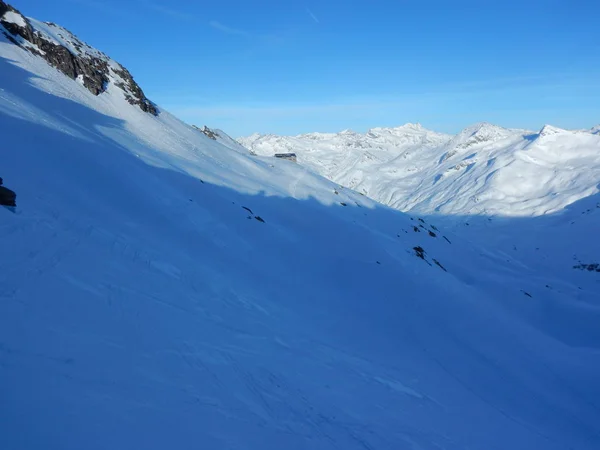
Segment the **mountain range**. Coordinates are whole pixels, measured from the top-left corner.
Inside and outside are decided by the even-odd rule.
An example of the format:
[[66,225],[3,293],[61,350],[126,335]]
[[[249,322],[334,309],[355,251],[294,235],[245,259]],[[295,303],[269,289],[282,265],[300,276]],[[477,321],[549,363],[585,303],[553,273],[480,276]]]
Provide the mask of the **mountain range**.
[[394,208],[421,214],[508,216],[536,216],[561,211],[568,205],[599,191],[600,175],[600,137],[597,127],[591,130],[569,131],[546,125],[538,132],[504,128],[487,123],[481,123],[469,127],[454,136],[433,132],[417,124],[408,124],[394,128],[374,128],[363,134],[346,130],[339,133],[313,133],[296,136],[254,135],[239,139],[240,143],[256,154],[269,155],[283,151],[296,153],[299,164],[334,181]]

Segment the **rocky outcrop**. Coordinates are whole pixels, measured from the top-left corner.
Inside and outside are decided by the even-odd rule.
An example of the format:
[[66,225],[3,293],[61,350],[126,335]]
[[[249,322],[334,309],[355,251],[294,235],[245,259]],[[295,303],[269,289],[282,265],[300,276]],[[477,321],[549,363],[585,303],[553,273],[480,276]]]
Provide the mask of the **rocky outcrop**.
[[[65,30],[64,32],[69,35],[69,42],[74,50],[55,42],[34,28],[31,22],[13,7],[0,0],[0,23],[4,30],[0,29],[10,41],[43,58],[51,65],[73,80],[80,79],[85,87],[93,94],[97,96],[106,91],[112,75],[121,80],[114,83],[123,90],[125,97],[130,104],[139,106],[142,111],[155,115],[159,114],[157,108],[151,101],[147,99],[142,90],[127,70],[118,64],[113,62],[101,52],[86,51],[86,49],[93,50],[70,33]],[[7,13],[12,13],[12,21],[6,18]],[[54,24],[48,23],[46,25],[62,30]]]
[[2,1],[0,0],[0,17],[3,17],[5,13],[9,11],[14,10],[13,8]]
[[209,139],[216,140],[219,135],[218,133],[211,129],[206,126],[206,125],[201,128],[198,127],[194,125],[192,125],[192,127],[206,135]]
[[139,106],[142,111],[155,115],[158,115],[158,110],[154,104],[146,98],[142,90],[134,80],[132,76],[128,70],[121,66],[121,68],[113,71],[124,81],[115,83],[124,91],[126,99],[130,104]]
[[16,193],[13,191],[3,186],[2,187],[3,181],[0,177],[0,205],[12,207],[16,207]]

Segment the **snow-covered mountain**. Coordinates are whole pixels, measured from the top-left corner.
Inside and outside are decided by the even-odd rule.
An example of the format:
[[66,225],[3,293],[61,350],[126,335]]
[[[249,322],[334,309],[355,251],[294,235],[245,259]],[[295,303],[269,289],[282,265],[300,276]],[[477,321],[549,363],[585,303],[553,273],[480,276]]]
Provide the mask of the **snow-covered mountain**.
[[585,132],[562,130],[548,125],[536,133],[523,130],[506,129],[486,123],[482,123],[467,128],[455,136],[442,135],[411,124],[395,128],[377,128],[361,134],[346,131],[335,134],[310,134],[293,137],[253,135],[238,141],[260,156],[284,151],[296,153],[299,163],[344,186],[352,188],[382,203],[401,210],[425,214],[508,216],[536,216],[559,211],[575,201],[597,192],[600,179],[600,136],[597,129]]
[[[8,450],[53,449],[367,449],[597,449],[600,444],[600,305],[593,234],[600,215],[589,197],[573,205],[569,223],[532,222],[528,219],[505,219],[506,232],[519,236],[526,221],[554,242],[569,260],[537,261],[535,250],[523,247],[508,255],[500,241],[485,247],[460,237],[430,217],[413,217],[379,204],[291,162],[252,155],[231,142],[222,131],[190,127],[129,88],[117,64],[104,55],[107,71],[85,73],[87,55],[102,55],[89,46],[83,55],[73,43],[82,42],[61,28],[26,18],[0,1],[0,177],[17,195],[16,210],[0,209],[0,448]],[[406,140],[407,161],[424,148],[438,149],[449,139],[412,126],[403,131],[374,130],[385,154],[389,141]],[[482,142],[466,136],[455,145],[468,154]],[[584,243],[587,236],[587,249],[568,248],[566,242]],[[61,61],[72,61],[75,72],[65,71]],[[574,264],[570,252],[582,256]]]
[[91,47],[79,39],[67,30],[51,22],[42,22],[32,18],[27,18],[11,6],[0,0],[0,30],[6,39],[29,52],[42,58],[70,78],[79,82],[95,95],[105,92],[109,84],[120,90],[130,104],[136,105],[144,111],[156,115],[157,111],[155,107],[145,96],[143,92],[126,69],[103,53]]

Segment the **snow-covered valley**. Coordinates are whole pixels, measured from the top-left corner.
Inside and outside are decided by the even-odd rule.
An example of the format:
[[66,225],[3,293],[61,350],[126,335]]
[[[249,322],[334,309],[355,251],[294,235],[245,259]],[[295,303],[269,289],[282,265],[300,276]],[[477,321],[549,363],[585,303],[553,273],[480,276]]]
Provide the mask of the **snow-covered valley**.
[[[560,190],[570,182],[574,190],[552,203],[529,203],[528,212],[566,208],[562,214],[494,219],[495,233],[486,215],[473,218],[460,205],[405,214],[345,187],[332,164],[326,180],[315,171],[328,152],[315,153],[312,161],[297,150],[300,164],[264,156],[253,156],[222,133],[192,128],[144,98],[107,55],[92,53],[106,63],[108,81],[98,93],[54,67],[8,30],[4,22],[28,24],[20,13],[0,11],[0,176],[17,194],[17,209],[0,208],[0,448],[8,450],[53,449],[391,449],[597,449],[600,444],[600,277],[587,267],[600,261],[597,234],[600,211],[591,178],[557,177]],[[439,173],[428,158],[450,139],[415,128],[397,157],[429,162],[428,177]],[[79,54],[76,38],[60,27],[30,20],[30,25],[42,36]],[[541,134],[523,154],[561,169],[560,152],[545,149]],[[589,149],[597,135],[572,132],[580,144],[580,165],[596,171],[599,155]],[[478,150],[484,166],[497,150]],[[389,197],[414,188],[414,179]],[[413,197],[406,204],[435,205]],[[506,145],[519,145],[511,131]],[[465,148],[460,161],[476,151]],[[524,211],[520,199],[512,211]],[[497,156],[498,168],[509,163]],[[562,131],[549,140],[561,142]],[[366,178],[354,187],[370,186]],[[445,175],[437,183],[453,183]]]

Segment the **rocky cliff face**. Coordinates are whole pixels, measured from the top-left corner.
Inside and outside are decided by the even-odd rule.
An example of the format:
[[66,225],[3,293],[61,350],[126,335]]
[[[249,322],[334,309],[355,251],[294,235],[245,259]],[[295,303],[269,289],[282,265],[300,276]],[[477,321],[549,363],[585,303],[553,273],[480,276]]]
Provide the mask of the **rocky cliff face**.
[[13,43],[43,58],[51,65],[73,80],[79,79],[86,88],[94,95],[99,95],[106,91],[108,84],[112,81],[121,89],[129,103],[137,106],[143,111],[154,115],[158,115],[158,109],[145,95],[142,90],[127,70],[104,54],[94,49],[81,41],[67,30],[55,24],[39,22],[25,17],[17,10],[10,5],[0,0],[0,31]]

